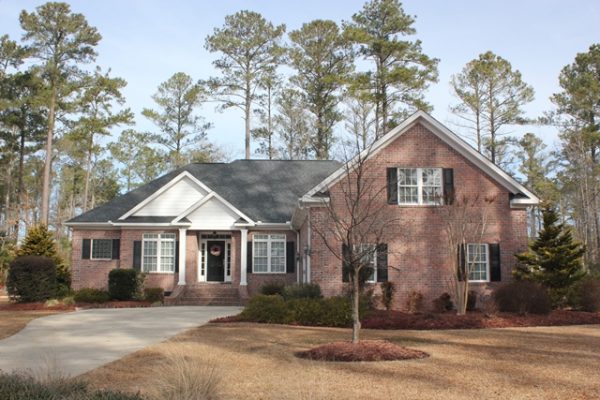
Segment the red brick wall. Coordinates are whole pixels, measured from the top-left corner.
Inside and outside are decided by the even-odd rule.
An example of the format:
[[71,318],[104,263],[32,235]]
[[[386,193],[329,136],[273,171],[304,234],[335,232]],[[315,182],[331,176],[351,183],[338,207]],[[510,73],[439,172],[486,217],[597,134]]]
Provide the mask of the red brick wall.
[[[102,289],[107,289],[108,285],[108,274],[113,268],[118,268],[120,264],[120,260],[100,260],[82,259],[82,239],[121,239],[121,232],[118,230],[83,230],[73,229],[72,242],[71,264],[72,272],[72,287],[76,290],[85,287],[90,287]],[[121,242],[121,251],[124,248]]]
[[[487,207],[488,228],[483,243],[500,243],[503,281],[510,279],[514,261],[513,254],[526,248],[526,210],[510,208],[508,191],[490,178],[485,173],[444,143],[419,123],[371,158],[366,164],[367,180],[375,180],[377,188],[386,188],[386,167],[426,167],[453,168],[455,189],[457,198],[464,196],[471,199],[480,198],[481,207]],[[389,280],[395,283],[397,291],[394,307],[403,309],[408,295],[412,290],[419,290],[425,297],[426,305],[430,305],[432,299],[444,292],[452,293],[450,283],[453,261],[450,257],[445,233],[442,207],[430,206],[409,206],[387,205],[385,189],[378,200],[387,214],[398,220],[389,230],[388,250]],[[343,286],[342,280],[341,263],[337,257],[328,250],[315,232],[315,228],[324,230],[329,221],[329,216],[325,209],[311,208],[309,217],[313,227],[311,260],[312,282],[320,284],[325,295],[335,295],[341,293]],[[332,204],[340,204],[342,193],[339,183],[330,188]],[[471,284],[474,289],[485,290],[494,284]],[[494,196],[495,200],[490,206],[483,201],[484,196]]]
[[[247,273],[248,293],[251,296],[259,293],[262,285],[268,282],[281,282],[287,284],[291,284],[296,283],[297,275],[297,267],[294,273],[274,273],[276,274],[262,273],[258,274],[252,273]],[[260,231],[254,232],[248,231],[248,240],[252,242],[254,234],[286,234],[286,241],[296,242],[296,232],[292,231]]]

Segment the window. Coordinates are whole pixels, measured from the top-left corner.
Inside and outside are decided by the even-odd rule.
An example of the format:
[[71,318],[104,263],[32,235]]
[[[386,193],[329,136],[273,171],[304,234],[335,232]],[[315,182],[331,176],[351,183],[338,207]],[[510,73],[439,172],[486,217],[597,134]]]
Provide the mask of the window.
[[253,238],[253,273],[286,273],[286,236],[278,234],[266,235],[268,234],[255,234]]
[[112,239],[91,239],[91,259],[97,260],[101,260],[112,259]]
[[147,272],[174,272],[175,268],[176,235],[171,233],[152,233],[143,235],[142,254],[142,271]]
[[370,276],[366,280],[367,283],[373,283],[377,282],[377,251],[373,245],[360,245],[359,250],[360,254],[363,254],[363,261],[368,268],[371,268],[371,272]]
[[469,281],[480,282],[487,282],[489,273],[489,259],[488,244],[467,244],[466,260],[469,273]]
[[438,168],[398,168],[398,203],[401,205],[432,205],[441,204],[443,191],[442,186],[442,169]]

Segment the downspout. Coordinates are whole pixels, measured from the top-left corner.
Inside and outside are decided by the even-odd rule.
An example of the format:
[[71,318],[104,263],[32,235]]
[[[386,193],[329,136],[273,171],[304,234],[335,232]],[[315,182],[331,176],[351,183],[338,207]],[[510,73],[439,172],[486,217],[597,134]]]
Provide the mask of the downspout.
[[300,252],[300,231],[296,229],[296,255],[295,259],[296,265],[296,278],[297,284],[300,284],[300,270],[301,266],[300,263],[301,259]]
[[312,249],[311,234],[311,228],[310,211],[308,216],[307,235],[307,242],[308,250],[306,255],[307,261],[307,272],[306,281],[307,283],[311,283],[311,253]]

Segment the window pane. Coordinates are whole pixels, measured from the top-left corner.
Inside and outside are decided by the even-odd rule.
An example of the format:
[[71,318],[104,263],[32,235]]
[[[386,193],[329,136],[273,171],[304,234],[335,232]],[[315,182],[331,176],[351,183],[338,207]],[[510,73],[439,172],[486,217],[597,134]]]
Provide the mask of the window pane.
[[256,240],[268,240],[269,236],[265,234],[254,234],[253,239]]
[[[271,272],[285,272],[285,241],[271,241]],[[283,235],[276,235],[281,237]],[[282,237],[285,238],[285,236]]]
[[92,246],[91,259],[112,259],[112,239],[92,239]]
[[487,272],[488,257],[487,252],[487,244],[467,244],[467,260],[469,271],[469,280],[478,281],[488,281]]
[[143,267],[143,271],[148,272],[153,272],[157,271],[157,241],[151,240],[144,240],[143,245],[143,258],[142,263]]
[[171,240],[161,240],[161,263],[160,270],[166,272],[173,272],[175,264],[175,241]]
[[256,272],[268,272],[268,242],[256,242],[256,240],[253,244],[254,248],[253,257],[253,270]]
[[410,186],[417,185],[418,182],[417,177],[417,169],[399,169],[398,172],[398,177],[399,185],[404,186]]
[[399,190],[398,195],[399,199],[399,203],[404,204],[418,204],[418,188],[416,187],[400,187]]

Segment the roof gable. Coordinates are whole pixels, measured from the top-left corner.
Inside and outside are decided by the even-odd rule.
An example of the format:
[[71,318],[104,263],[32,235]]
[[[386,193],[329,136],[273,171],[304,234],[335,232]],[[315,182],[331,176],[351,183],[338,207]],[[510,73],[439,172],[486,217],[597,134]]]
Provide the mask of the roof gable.
[[[430,115],[422,111],[418,111],[375,142],[369,149],[363,150],[359,156],[364,159],[372,157],[382,150],[412,128],[416,124],[420,123],[441,140],[464,157],[514,195],[521,194],[519,198],[511,199],[511,205],[518,206],[534,205],[539,203],[538,197],[508,174],[477,151],[462,139],[436,120]],[[347,170],[346,165],[341,167],[305,194],[302,199],[308,200],[337,182],[344,176]],[[348,162],[352,165],[357,162],[357,156]]]

